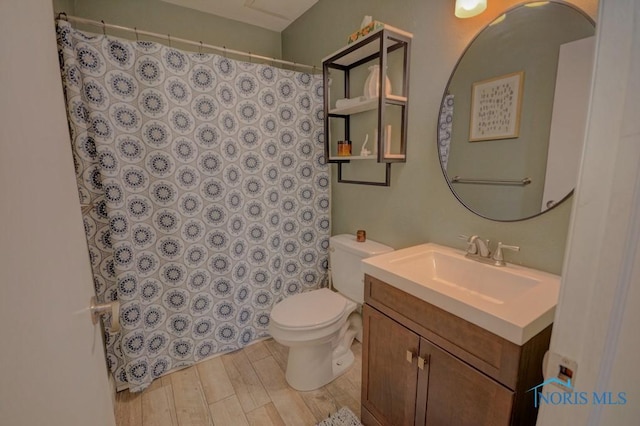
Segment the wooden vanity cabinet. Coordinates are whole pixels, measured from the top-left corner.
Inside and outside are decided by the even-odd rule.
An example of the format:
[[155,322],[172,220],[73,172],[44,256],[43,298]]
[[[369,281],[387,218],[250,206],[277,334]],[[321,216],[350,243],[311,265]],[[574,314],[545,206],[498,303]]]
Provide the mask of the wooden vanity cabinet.
[[520,347],[496,335],[366,274],[365,279],[362,397],[362,422],[367,425],[465,426],[535,425],[537,414],[532,393],[526,391],[542,382],[541,364],[543,356],[549,345],[551,325]]

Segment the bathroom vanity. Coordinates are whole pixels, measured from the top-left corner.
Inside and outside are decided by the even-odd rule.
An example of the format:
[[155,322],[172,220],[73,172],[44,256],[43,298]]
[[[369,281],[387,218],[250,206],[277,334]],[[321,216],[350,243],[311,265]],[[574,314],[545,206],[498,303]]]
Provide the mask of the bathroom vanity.
[[[534,425],[537,417],[533,393],[527,391],[542,382],[542,359],[549,346],[555,302],[541,303],[531,317],[526,311],[516,320],[508,319],[519,327],[521,334],[509,334],[509,330],[491,319],[482,326],[482,313],[487,314],[489,308],[480,309],[483,302],[478,302],[476,313],[469,298],[462,304],[448,304],[447,300],[463,301],[463,293],[456,294],[455,281],[449,276],[448,290],[438,288],[438,281],[444,282],[443,277],[433,276],[430,265],[434,264],[442,269],[450,267],[458,271],[469,269],[481,283],[484,275],[499,271],[492,277],[497,287],[501,284],[500,274],[505,273],[515,288],[519,285],[508,274],[514,271],[520,273],[517,267],[499,268],[478,264],[452,249],[429,244],[425,244],[365,260],[363,264],[365,275],[365,304],[363,308],[364,333],[363,337],[362,420],[365,425],[447,425],[499,426],[504,425]],[[540,272],[541,278],[502,300],[494,299],[491,303],[511,311],[519,302],[537,305],[531,295],[542,288],[556,298],[558,288],[552,275]],[[411,271],[419,264],[420,273],[428,282],[418,283],[410,279]],[[470,297],[479,298],[481,292],[478,288]],[[412,259],[415,265],[407,263]]]
[[549,326],[521,347],[368,275],[365,278],[365,305],[363,310],[364,328],[362,404],[362,420],[365,425],[518,425],[535,424],[537,411],[534,407],[533,394],[525,391],[542,382],[542,358],[549,345],[551,330]]

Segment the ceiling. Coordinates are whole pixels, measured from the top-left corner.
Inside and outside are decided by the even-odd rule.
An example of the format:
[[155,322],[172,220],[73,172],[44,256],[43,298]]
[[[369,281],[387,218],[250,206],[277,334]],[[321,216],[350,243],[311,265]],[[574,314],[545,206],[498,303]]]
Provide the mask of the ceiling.
[[162,0],[162,1],[180,6],[189,8],[230,19],[239,21],[268,29],[273,31],[280,32],[317,2],[319,0]]

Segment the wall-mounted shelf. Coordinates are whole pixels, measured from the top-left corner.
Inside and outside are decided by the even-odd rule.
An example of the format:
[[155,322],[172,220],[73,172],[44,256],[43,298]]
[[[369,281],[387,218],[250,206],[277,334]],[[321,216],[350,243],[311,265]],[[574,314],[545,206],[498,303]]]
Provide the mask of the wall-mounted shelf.
[[[412,34],[384,24],[382,28],[326,57],[323,62],[325,129],[325,156],[329,162],[338,164],[338,182],[385,186],[390,186],[390,164],[406,161],[407,120],[408,104],[410,48]],[[343,166],[354,160],[374,160],[385,165],[385,181],[373,181],[349,179],[343,178]],[[337,141],[352,140],[352,136],[363,137],[365,132],[371,142],[367,147],[377,153],[366,156],[357,155],[359,151],[354,152],[351,156],[337,156]],[[378,64],[379,80],[377,97],[364,93],[363,75],[366,75],[366,67]],[[374,131],[362,130],[363,119],[354,117],[365,114],[373,114],[366,117],[375,120]],[[387,75],[379,70],[388,70],[391,66],[395,72],[392,81],[386,79]],[[332,96],[336,99],[342,101],[343,106],[339,107],[331,100]],[[341,85],[331,89],[330,78]],[[388,88],[389,83],[394,88],[390,94]],[[388,54],[398,51],[391,56]]]

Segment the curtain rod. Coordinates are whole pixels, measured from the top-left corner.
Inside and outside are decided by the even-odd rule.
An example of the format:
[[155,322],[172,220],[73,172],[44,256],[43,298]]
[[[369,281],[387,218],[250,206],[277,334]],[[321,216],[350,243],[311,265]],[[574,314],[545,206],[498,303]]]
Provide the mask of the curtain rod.
[[309,65],[253,54],[250,52],[245,52],[227,48],[189,40],[175,37],[173,37],[169,34],[162,34],[111,24],[107,24],[103,21],[97,21],[75,16],[71,16],[61,11],[58,15],[58,19],[62,19],[71,22],[96,26],[103,28],[103,34],[106,35],[106,29],[112,29],[134,33],[137,37],[141,35],[167,40],[170,45],[172,41],[198,47],[200,49],[205,48],[218,51],[224,54],[230,54],[248,57],[250,61],[254,59],[264,60],[268,62],[291,66],[296,68],[309,69],[315,73],[319,69],[317,66]]

